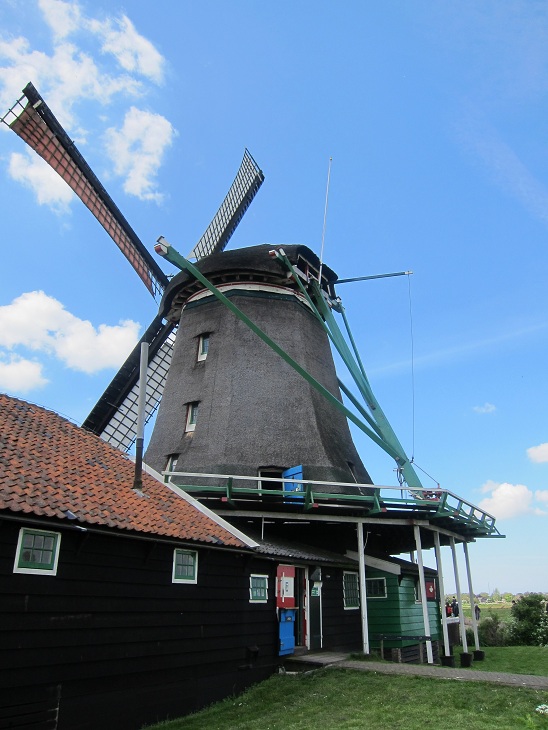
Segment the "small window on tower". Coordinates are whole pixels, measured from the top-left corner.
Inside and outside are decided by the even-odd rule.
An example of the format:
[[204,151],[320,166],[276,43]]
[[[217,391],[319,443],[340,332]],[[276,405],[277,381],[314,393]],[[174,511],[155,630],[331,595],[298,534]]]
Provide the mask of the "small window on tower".
[[166,465],[164,473],[164,481],[168,482],[170,477],[169,472],[174,472],[179,454],[170,454],[167,458]]
[[185,431],[187,432],[191,432],[195,430],[197,419],[199,402],[192,402],[187,404],[187,417]]
[[210,337],[209,333],[205,333],[199,336],[198,346],[198,350],[197,361],[204,361],[207,357],[209,346],[209,341]]

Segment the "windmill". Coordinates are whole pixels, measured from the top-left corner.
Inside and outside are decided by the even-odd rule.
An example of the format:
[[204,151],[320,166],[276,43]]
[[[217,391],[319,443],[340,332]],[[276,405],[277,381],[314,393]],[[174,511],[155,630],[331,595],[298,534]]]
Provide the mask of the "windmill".
[[[332,309],[343,310],[334,288],[338,276],[306,246],[290,246],[276,250],[264,245],[224,252],[224,248],[265,178],[247,150],[233,184],[209,226],[189,256],[197,259],[196,267],[161,243],[156,250],[184,270],[170,282],[124,217],[33,85],[27,84],[20,99],[2,120],[58,172],[111,236],[155,299],[162,295],[160,310],[141,339],[150,344],[146,410],[148,418],[163,399],[145,459],[159,471],[184,466],[186,471],[259,475],[266,479],[287,476],[292,467],[301,469],[291,474],[331,482],[372,483],[352,441],[347,419],[351,420],[396,460],[401,479],[414,488],[422,485],[372,393],[356,349],[353,354],[333,321]],[[137,414],[139,344],[128,358],[82,426],[127,451],[134,439]],[[371,415],[361,406],[336,373],[329,342],[335,345],[347,365]],[[342,404],[341,389],[361,413],[359,419]]]

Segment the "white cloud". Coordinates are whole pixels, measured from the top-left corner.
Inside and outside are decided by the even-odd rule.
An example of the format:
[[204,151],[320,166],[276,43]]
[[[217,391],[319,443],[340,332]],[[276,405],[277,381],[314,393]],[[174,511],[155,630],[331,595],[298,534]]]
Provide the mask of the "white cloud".
[[162,195],[157,192],[155,179],[165,151],[172,143],[175,131],[170,122],[161,115],[132,107],[126,114],[122,128],[118,130],[111,128],[106,131],[106,148],[114,163],[116,174],[127,177],[123,187],[126,192],[143,200],[161,201]]
[[540,502],[544,502],[548,503],[548,490],[536,490],[535,493],[535,499]]
[[0,102],[3,110],[9,108],[21,95],[22,89],[30,79],[43,95],[63,126],[80,131],[73,107],[82,100],[91,100],[104,105],[110,103],[113,96],[120,94],[135,96],[141,93],[141,83],[126,74],[115,76],[102,72],[91,57],[72,44],[67,42],[57,43],[51,55],[30,49],[29,42],[22,37],[9,42],[0,42],[0,59],[5,59],[9,62],[4,66],[0,66]]
[[31,350],[45,352],[53,355],[71,369],[91,374],[106,368],[117,367],[123,362],[138,340],[139,324],[129,320],[122,321],[117,325],[112,326],[101,323],[97,329],[88,320],[81,320],[66,310],[60,302],[41,291],[24,293],[8,305],[0,307],[0,345],[10,350],[16,347],[25,347]]
[[38,4],[46,21],[52,30],[55,39],[61,39],[66,37],[80,28],[82,24],[82,16],[80,7],[77,3],[60,0],[38,0]]
[[536,463],[544,463],[548,462],[548,443],[542,443],[540,445],[528,448],[527,451],[528,458],[532,461]]
[[130,19],[125,15],[115,19],[108,19],[103,22],[92,19],[89,23],[89,28],[103,39],[102,52],[113,54],[121,67],[127,71],[139,73],[158,84],[162,83],[164,72],[164,59],[151,42],[138,33]]
[[9,358],[5,358],[0,353],[0,390],[13,393],[24,394],[44,386],[48,383],[42,372],[42,364],[12,354]]
[[484,493],[489,493],[492,495],[480,501],[478,506],[498,519],[507,519],[528,514],[545,515],[544,511],[533,505],[533,492],[526,486],[521,484],[499,483],[492,481],[487,481],[480,490]]
[[486,402],[483,406],[474,406],[473,409],[476,413],[483,414],[491,413],[495,411],[496,411],[496,406],[490,403]]
[[[117,98],[139,98],[147,92],[146,82],[161,83],[164,77],[165,60],[152,43],[138,32],[130,19],[124,14],[96,18],[85,14],[78,2],[62,0],[37,0],[43,17],[51,33],[52,48],[46,52],[33,47],[25,37],[8,38],[0,33],[0,108],[3,112],[12,106],[29,80],[36,86],[64,127],[79,144],[89,136],[78,118],[78,108],[85,102],[93,102],[103,107],[112,103]],[[128,113],[119,132],[113,127],[108,131],[109,147],[116,155],[113,160],[117,174],[126,176],[124,190],[142,199],[159,201],[163,198],[157,190],[155,179],[165,149],[171,142],[175,133],[171,124],[162,116],[138,110],[132,107]],[[41,204],[51,205],[57,212],[67,209],[68,198],[59,193],[59,182],[50,192],[38,167],[25,165],[25,158],[18,154],[10,163],[11,176],[34,189]],[[95,114],[92,118],[105,122],[105,117]],[[123,137],[126,132],[129,136],[125,145]]]
[[46,205],[58,212],[67,212],[70,203],[74,196],[73,192],[57,173],[41,158],[28,150],[27,154],[13,153],[10,157],[8,171],[11,177],[33,191],[39,205]]

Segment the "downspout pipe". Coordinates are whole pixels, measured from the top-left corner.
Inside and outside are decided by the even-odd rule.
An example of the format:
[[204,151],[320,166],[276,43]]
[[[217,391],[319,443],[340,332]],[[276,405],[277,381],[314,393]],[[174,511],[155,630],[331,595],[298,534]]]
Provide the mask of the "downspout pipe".
[[144,428],[146,396],[148,361],[148,356],[149,346],[147,342],[141,343],[140,360],[140,373],[138,403],[138,407],[136,437],[136,444],[135,467],[133,489],[138,490],[142,490],[142,476],[144,445]]

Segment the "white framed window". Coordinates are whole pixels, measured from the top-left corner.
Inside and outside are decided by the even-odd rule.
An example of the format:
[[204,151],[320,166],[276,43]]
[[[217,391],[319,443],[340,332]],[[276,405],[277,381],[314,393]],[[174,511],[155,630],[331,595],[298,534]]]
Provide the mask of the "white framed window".
[[173,560],[172,583],[186,583],[197,584],[198,560],[198,552],[181,549],[175,549],[173,555]]
[[343,573],[343,596],[344,608],[345,610],[354,609],[359,609],[360,603],[358,573],[345,571]]
[[60,533],[27,528],[20,528],[13,572],[42,575],[56,576],[61,538]]
[[199,402],[191,402],[187,404],[187,413],[185,429],[186,432],[191,432],[195,430],[197,420],[198,412]]
[[198,340],[198,344],[197,361],[202,361],[206,359],[208,354],[210,338],[210,333],[204,333],[199,336]]
[[252,603],[266,603],[268,599],[268,575],[250,574],[249,595],[249,601]]
[[366,590],[367,598],[370,599],[387,598],[386,584],[386,580],[383,576],[379,578],[366,578]]

